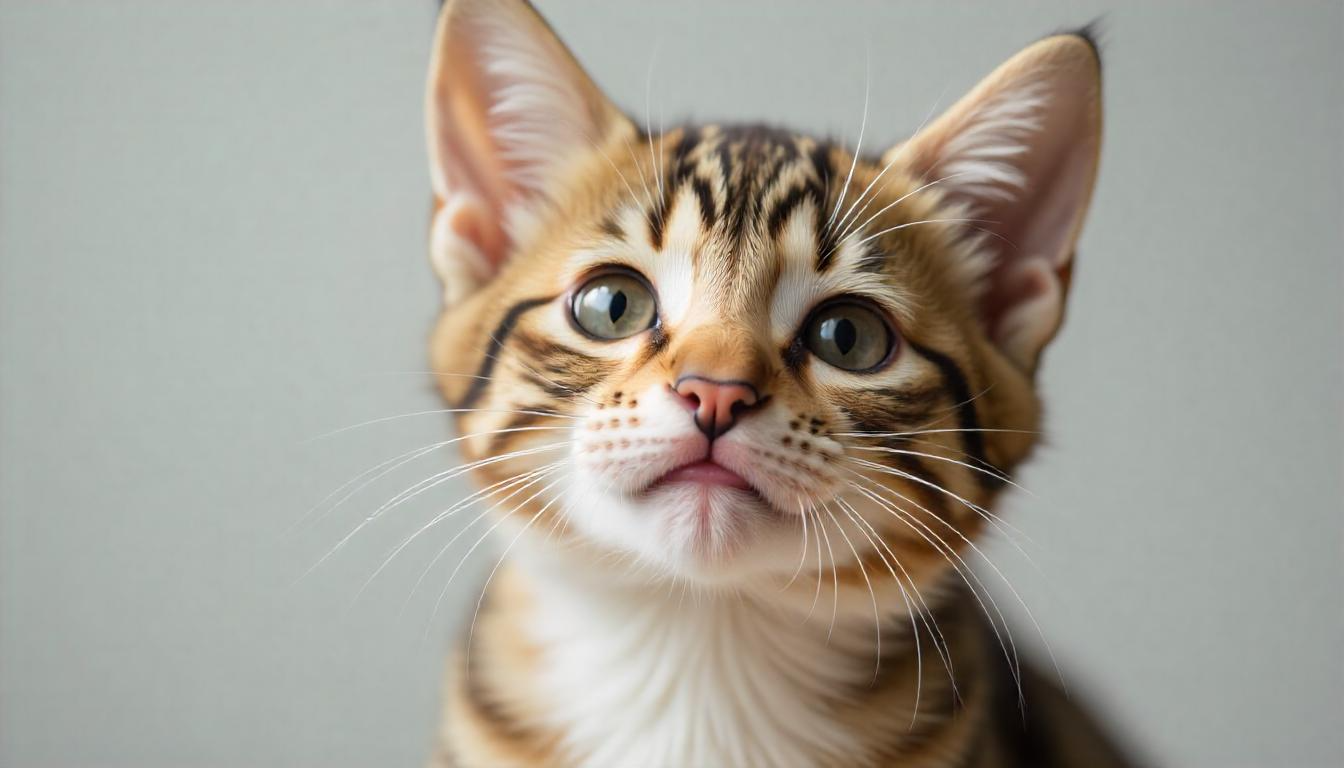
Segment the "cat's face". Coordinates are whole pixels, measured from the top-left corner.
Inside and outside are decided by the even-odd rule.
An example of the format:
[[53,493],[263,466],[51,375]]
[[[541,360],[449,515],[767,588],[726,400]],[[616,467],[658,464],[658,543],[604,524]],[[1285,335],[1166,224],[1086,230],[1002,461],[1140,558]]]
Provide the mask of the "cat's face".
[[1031,381],[1040,350],[1059,324],[1072,251],[1095,171],[1099,121],[1095,57],[1081,37],[1052,38],[1026,51],[920,135],[873,160],[809,137],[761,127],[697,126],[646,136],[609,105],[532,11],[522,3],[464,0],[444,14],[430,90],[430,135],[437,195],[432,257],[445,281],[447,305],[430,344],[438,380],[464,435],[464,458],[476,462],[487,518],[504,517],[518,533],[656,578],[670,576],[736,586],[784,582],[801,570],[827,570],[846,584],[890,572],[887,586],[902,593],[954,559],[994,518],[986,508],[1033,444],[1039,411]]

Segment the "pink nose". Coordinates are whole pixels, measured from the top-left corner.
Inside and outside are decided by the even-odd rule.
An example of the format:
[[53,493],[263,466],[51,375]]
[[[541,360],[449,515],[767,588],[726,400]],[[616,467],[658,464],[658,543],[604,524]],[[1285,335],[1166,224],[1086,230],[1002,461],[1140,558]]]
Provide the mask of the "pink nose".
[[712,440],[728,431],[734,424],[740,413],[758,404],[760,398],[755,388],[748,383],[737,381],[720,381],[692,375],[686,375],[677,380],[674,390],[686,400],[688,405],[694,409],[694,419],[698,428]]

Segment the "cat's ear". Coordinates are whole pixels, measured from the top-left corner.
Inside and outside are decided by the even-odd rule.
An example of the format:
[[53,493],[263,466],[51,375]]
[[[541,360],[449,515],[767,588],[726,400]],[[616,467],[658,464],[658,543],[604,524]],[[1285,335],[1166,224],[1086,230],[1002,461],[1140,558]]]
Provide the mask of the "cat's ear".
[[1093,40],[1086,33],[1053,36],[1033,44],[1002,65],[958,103],[908,141],[890,150],[884,161],[899,161],[942,189],[953,199],[964,204],[972,226],[981,228],[988,257],[980,267],[980,310],[991,339],[1021,368],[1034,371],[1040,353],[1062,321],[1073,255],[1097,172],[1102,124],[1100,62]]
[[554,202],[568,169],[599,146],[610,132],[627,123],[619,111],[607,100],[537,12],[524,0],[450,0],[440,13],[427,87],[427,137],[435,204],[431,235],[431,260],[444,284],[446,300],[452,303],[493,277],[547,206]]

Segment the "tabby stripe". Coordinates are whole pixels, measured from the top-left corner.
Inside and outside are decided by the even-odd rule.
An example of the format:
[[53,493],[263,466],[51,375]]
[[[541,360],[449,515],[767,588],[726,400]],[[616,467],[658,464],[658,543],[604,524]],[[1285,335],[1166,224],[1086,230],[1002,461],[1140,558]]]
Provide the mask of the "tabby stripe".
[[683,133],[674,151],[674,160],[678,166],[687,163],[691,152],[699,145],[702,140],[702,131],[697,127],[692,126],[684,129]]
[[717,218],[717,207],[708,181],[698,176],[691,178],[691,187],[698,199],[703,227],[708,230],[713,227]]
[[834,233],[829,226],[829,217],[826,211],[829,206],[825,190],[829,187],[831,174],[830,145],[819,141],[808,156],[810,160],[822,190],[821,201],[815,213],[819,256],[816,266],[816,271],[823,272],[829,267],[834,246]]
[[[982,466],[993,468],[996,474],[1002,474],[985,455],[984,435],[980,431],[980,423],[967,380],[955,361],[941,353],[908,340],[909,347],[934,364],[939,370],[945,385],[950,392],[957,408],[958,426],[961,430],[960,435],[966,452],[974,462]],[[979,483],[986,489],[994,490],[1003,486],[1003,480],[980,472],[973,472]]]
[[805,186],[798,186],[791,189],[772,211],[769,218],[767,230],[771,238],[776,238],[798,206],[805,201],[810,200],[817,204],[817,194],[815,189]]
[[603,218],[600,225],[603,232],[607,235],[613,238],[620,239],[624,238],[624,228],[616,215],[612,213]]
[[494,330],[486,353],[477,370],[476,376],[465,395],[458,404],[457,408],[472,408],[479,401],[492,381],[491,377],[501,350],[520,318],[525,312],[553,301],[557,297],[550,296],[522,300],[511,306]]
[[465,702],[482,722],[483,726],[496,732],[501,739],[508,741],[527,741],[533,738],[531,732],[506,712],[484,688],[481,683],[479,674],[473,674],[476,663],[468,659],[467,668],[464,677],[464,686]]
[[668,203],[666,198],[658,201],[654,209],[647,215],[649,234],[649,242],[652,249],[656,251],[661,250],[666,219],[668,215]]

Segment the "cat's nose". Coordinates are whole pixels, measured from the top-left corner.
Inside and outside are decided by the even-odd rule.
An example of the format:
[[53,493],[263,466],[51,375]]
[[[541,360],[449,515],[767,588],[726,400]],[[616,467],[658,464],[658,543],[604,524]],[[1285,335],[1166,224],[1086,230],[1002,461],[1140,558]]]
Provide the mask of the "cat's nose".
[[695,375],[684,375],[675,382],[674,389],[694,412],[694,420],[699,430],[712,440],[728,431],[735,423],[741,413],[757,405],[762,400],[755,387],[749,383],[740,381],[722,381]]

